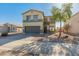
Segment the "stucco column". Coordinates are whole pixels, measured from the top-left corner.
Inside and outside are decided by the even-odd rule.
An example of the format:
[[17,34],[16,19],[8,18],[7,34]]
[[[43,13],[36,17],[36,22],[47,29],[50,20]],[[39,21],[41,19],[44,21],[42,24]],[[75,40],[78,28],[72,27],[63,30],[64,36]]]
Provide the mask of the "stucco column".
[[44,33],[44,27],[41,25],[40,29],[40,33]]

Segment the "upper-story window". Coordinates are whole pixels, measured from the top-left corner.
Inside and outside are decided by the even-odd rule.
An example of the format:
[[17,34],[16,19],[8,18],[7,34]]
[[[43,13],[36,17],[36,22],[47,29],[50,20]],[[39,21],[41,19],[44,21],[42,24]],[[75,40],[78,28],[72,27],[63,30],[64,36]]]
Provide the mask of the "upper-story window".
[[26,21],[39,21],[40,19],[41,18],[37,15],[29,15],[27,16],[26,17]]
[[30,21],[31,17],[32,16],[26,16],[26,20],[29,21]]
[[38,19],[38,15],[33,15],[33,18],[36,22]]

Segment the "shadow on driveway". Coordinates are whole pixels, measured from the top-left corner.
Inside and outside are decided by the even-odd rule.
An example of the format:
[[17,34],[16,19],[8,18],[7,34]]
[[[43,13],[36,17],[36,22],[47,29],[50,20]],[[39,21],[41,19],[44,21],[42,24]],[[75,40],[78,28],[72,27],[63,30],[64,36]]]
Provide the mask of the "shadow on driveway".
[[0,45],[2,45],[16,40],[20,40],[25,38],[30,37],[30,35],[26,35],[22,33],[16,33],[18,34],[7,35],[9,36],[0,37]]
[[1,37],[0,38],[0,45],[3,45],[10,42],[18,40],[25,39],[29,37],[45,37],[45,34],[25,34],[21,33],[17,33],[15,34],[11,34],[7,36]]

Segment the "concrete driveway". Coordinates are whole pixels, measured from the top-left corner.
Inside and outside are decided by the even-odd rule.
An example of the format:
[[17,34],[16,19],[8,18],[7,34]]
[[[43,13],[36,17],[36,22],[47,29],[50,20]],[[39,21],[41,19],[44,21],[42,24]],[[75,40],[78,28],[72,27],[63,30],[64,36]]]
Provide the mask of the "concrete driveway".
[[29,37],[31,35],[27,35],[20,33],[16,33],[18,34],[14,34],[3,37],[0,36],[0,46],[7,43],[14,41],[23,39]]
[[15,34],[9,34],[8,36],[2,37],[0,35],[0,46],[14,41],[20,40],[24,39],[22,40],[25,40],[30,37],[36,37],[34,38],[39,37],[43,37],[43,35],[39,34],[34,34],[36,35],[32,34],[31,35],[29,34],[17,33]]

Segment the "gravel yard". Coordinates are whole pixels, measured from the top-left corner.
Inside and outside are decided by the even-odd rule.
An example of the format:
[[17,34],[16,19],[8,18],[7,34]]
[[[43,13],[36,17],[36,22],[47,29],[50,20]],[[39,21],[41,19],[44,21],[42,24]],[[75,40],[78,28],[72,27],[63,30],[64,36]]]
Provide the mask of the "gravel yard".
[[75,44],[63,43],[59,43],[47,41],[39,41],[35,42],[30,42],[29,44],[27,43],[23,45],[17,46],[14,48],[10,50],[11,49],[5,49],[7,50],[3,49],[5,50],[2,49],[2,51],[0,50],[1,51],[0,54],[0,55],[4,56],[8,55],[6,56],[79,56],[79,45]]

